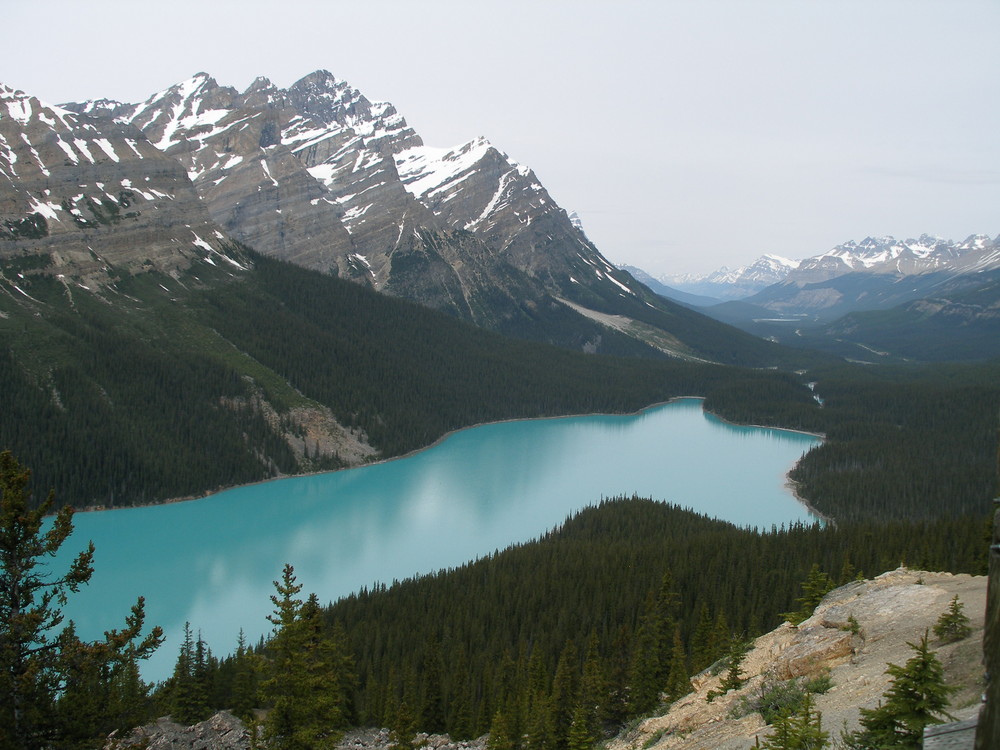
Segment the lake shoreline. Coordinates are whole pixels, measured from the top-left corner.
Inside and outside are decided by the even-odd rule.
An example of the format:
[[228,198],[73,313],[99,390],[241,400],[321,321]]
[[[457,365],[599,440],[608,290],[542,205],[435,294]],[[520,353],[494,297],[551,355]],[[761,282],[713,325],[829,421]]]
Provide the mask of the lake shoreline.
[[[791,471],[797,466],[798,460],[785,476],[785,487],[794,498],[812,515],[825,524],[835,527],[837,522],[834,518],[823,513],[816,508],[798,492],[800,483],[790,478]],[[720,421],[733,426],[749,427],[761,429],[775,429],[814,437],[822,441],[826,440],[826,434],[790,428],[775,427],[762,425],[742,425],[728,420],[710,411],[704,412],[711,415]],[[684,397],[688,398],[699,398],[697,397]]]
[[[316,476],[382,464],[411,457],[438,446],[451,437],[464,431],[486,426],[518,422],[609,416],[638,416],[644,412],[684,400],[706,401],[704,396],[684,395],[652,403],[631,412],[599,412],[533,417],[518,417],[478,423],[448,431],[428,445],[420,447],[403,454],[334,469],[280,475],[251,482],[224,486],[197,494],[123,506],[108,506],[94,505],[74,508],[74,513],[91,513],[153,507],[202,500],[226,491],[294,478]],[[703,412],[728,425],[760,429],[772,429],[812,436],[824,440],[825,435],[792,428],[747,424],[732,422],[702,407]],[[797,501],[811,514],[832,525],[834,521],[818,511],[796,491],[794,482],[786,475],[786,487]]]

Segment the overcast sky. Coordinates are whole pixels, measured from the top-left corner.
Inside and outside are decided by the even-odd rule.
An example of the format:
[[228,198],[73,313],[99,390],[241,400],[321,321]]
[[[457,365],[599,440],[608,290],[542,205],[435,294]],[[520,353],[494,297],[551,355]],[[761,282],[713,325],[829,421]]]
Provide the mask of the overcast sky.
[[767,251],[795,259],[818,254],[845,240],[890,234],[902,239],[927,233],[953,239],[1000,232],[1000,7],[998,0],[621,0],[445,1],[173,0],[163,3],[62,0],[5,0],[0,81],[52,103],[106,97],[133,103],[202,71],[241,90],[260,74],[282,87],[321,67],[354,85],[373,101],[391,101],[430,146],[455,146],[482,134],[514,160],[531,167],[559,205],[578,213],[589,236],[610,261],[640,266],[655,274],[704,271],[747,264]]

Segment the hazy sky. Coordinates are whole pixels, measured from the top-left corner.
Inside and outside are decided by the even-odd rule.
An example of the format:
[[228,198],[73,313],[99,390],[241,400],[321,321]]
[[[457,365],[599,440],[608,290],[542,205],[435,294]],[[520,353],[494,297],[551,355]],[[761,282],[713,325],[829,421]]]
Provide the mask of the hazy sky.
[[736,0],[566,1],[330,0],[115,2],[107,0],[5,0],[0,81],[52,103],[106,97],[135,103],[202,70],[242,91],[259,74],[283,88],[320,67],[353,84],[373,101],[391,101],[429,146],[454,146],[480,135],[535,172],[560,206],[579,213],[589,236],[609,260],[640,266],[653,273],[700,272],[748,263],[766,251],[797,258],[818,254],[843,241],[888,233],[902,239],[926,232],[953,239],[1000,232],[1000,7],[998,0]]

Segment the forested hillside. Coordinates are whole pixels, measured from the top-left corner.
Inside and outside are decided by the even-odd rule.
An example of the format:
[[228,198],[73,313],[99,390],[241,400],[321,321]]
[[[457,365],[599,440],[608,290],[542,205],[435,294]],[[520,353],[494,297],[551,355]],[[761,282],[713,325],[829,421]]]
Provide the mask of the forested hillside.
[[978,513],[997,491],[998,427],[1000,423],[1000,363],[923,366],[897,366],[867,367],[845,364],[814,367],[802,376],[812,384],[818,408],[807,408],[787,398],[774,383],[750,381],[738,375],[708,392],[704,408],[739,423],[772,424],[821,433],[827,438],[801,460],[789,475],[797,483],[796,492],[825,516],[842,521],[948,518],[968,513]]
[[[594,709],[597,717],[617,723],[654,706],[661,690],[671,691],[671,669],[682,672],[681,690],[687,692],[686,678],[728,653],[732,636],[746,637],[770,630],[784,619],[781,613],[797,608],[795,601],[814,564],[840,584],[862,571],[873,575],[905,562],[921,569],[983,573],[985,516],[934,524],[895,521],[878,529],[847,524],[834,528],[798,526],[761,533],[742,529],[663,504],[635,498],[609,502],[581,513],[538,543],[511,549],[454,571],[353,596],[330,607],[328,618],[344,628],[358,667],[361,722],[391,727],[400,702],[416,694],[424,730],[433,732],[421,710],[439,700],[446,706],[443,729],[474,737],[486,730],[498,710],[518,729],[512,736],[531,731],[532,711],[549,710],[554,726],[566,733],[585,673],[601,674],[605,683]],[[441,685],[428,685],[429,658],[441,658]],[[464,710],[474,717],[470,728],[462,725]],[[565,743],[556,730],[555,748]]]
[[[904,564],[921,569],[982,573],[986,562],[987,513],[945,521],[896,521],[873,528],[870,524],[800,525],[761,532],[739,528],[666,504],[634,497],[610,500],[581,512],[538,541],[510,548],[453,570],[362,591],[323,609],[324,631],[340,668],[336,673],[341,728],[354,724],[392,727],[400,739],[416,731],[449,732],[454,738],[472,738],[488,731],[515,747],[572,748],[583,736],[589,742],[633,716],[647,712],[666,696],[674,699],[690,690],[687,677],[725,657],[749,638],[779,625],[787,612],[812,607],[826,590],[860,575],[873,575]],[[247,706],[247,675],[263,681],[279,653],[268,643],[252,653],[245,648],[222,660],[203,652],[197,678],[171,681],[158,692],[158,712],[167,712],[192,691],[201,697],[199,719],[220,707]],[[276,583],[279,602],[287,589],[285,580]],[[251,693],[266,703],[266,693]]]
[[[328,276],[241,250],[254,270],[234,275],[203,262],[173,276],[153,271],[120,277],[102,294],[40,274],[19,279],[18,293],[0,295],[0,409],[0,444],[31,466],[40,485],[54,488],[60,503],[115,506],[162,501],[283,474],[344,466],[344,456],[307,441],[291,410],[298,407],[330,411],[340,427],[367,441],[376,457],[395,456],[429,444],[450,430],[492,420],[581,413],[630,411],[680,395],[703,395],[738,372],[719,366],[673,360],[595,323],[592,334],[604,338],[604,348],[630,357],[593,356],[547,345],[509,339],[413,304]],[[745,370],[740,376],[807,409],[811,400],[794,376]]]

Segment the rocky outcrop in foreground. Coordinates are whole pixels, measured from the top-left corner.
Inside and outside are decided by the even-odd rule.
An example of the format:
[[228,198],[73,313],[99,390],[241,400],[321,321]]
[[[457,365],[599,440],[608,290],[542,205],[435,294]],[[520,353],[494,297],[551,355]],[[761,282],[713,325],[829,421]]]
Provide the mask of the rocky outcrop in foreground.
[[828,669],[833,686],[824,694],[815,695],[815,707],[822,715],[822,725],[833,741],[844,730],[858,729],[859,707],[876,708],[891,679],[885,672],[887,663],[902,665],[914,654],[906,642],[917,642],[947,609],[953,596],[958,595],[973,630],[970,637],[945,646],[931,639],[931,646],[945,668],[947,682],[959,687],[948,710],[959,720],[976,716],[983,686],[982,641],[987,578],[897,569],[870,580],[851,583],[829,593],[810,617],[796,628],[787,623],[757,639],[743,663],[744,687],[707,701],[710,691],[719,692],[723,674],[713,675],[706,671],[691,680],[695,691],[671,705],[665,714],[647,718],[609,742],[606,750],[740,750],[753,747],[759,736],[761,742],[771,731],[758,712],[745,713],[740,706],[759,693],[765,684],[821,675]]
[[[178,724],[165,717],[152,724],[137,728],[122,736],[112,734],[103,750],[131,750],[140,748],[144,750],[248,750],[250,735],[242,720],[223,710],[204,721],[189,727]],[[364,728],[352,730],[344,734],[333,750],[388,750],[392,743],[389,729]],[[453,741],[448,735],[419,733],[414,737],[414,746],[430,750],[485,750],[486,736],[471,741]]]
[[204,721],[188,728],[165,717],[152,724],[137,728],[126,734],[120,736],[113,732],[103,750],[129,750],[140,747],[144,750],[246,750],[249,746],[249,733],[243,722],[229,712],[223,711]]

